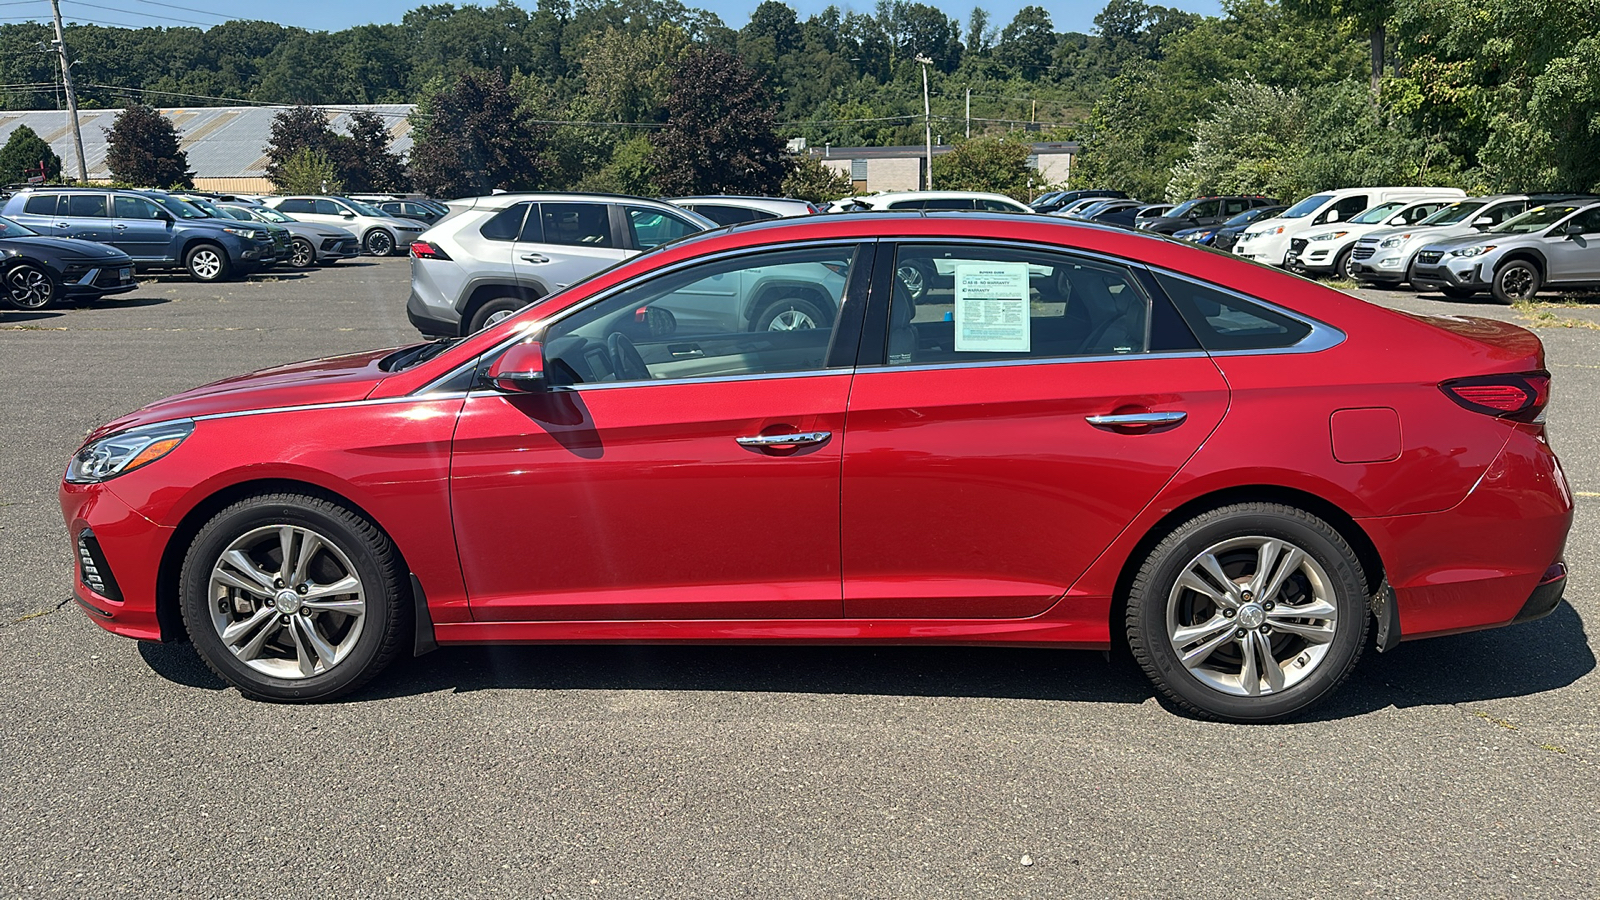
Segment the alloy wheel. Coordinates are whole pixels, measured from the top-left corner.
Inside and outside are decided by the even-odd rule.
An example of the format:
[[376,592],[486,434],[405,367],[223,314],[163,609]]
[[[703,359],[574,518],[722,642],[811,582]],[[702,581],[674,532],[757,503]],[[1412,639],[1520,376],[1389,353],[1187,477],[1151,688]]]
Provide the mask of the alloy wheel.
[[779,313],[768,325],[768,331],[784,331],[810,329],[818,327],[812,316],[804,311],[796,309],[788,309]]
[[301,240],[296,240],[293,245],[291,260],[291,264],[298,268],[304,268],[313,265],[315,258],[315,251],[308,242]]
[[367,250],[372,256],[385,257],[391,254],[394,248],[394,240],[387,232],[380,229],[369,233],[366,240]]
[[195,277],[205,281],[213,280],[220,276],[223,264],[220,254],[216,251],[208,248],[201,248],[193,253],[190,258],[190,270]]
[[43,308],[49,304],[54,296],[54,284],[46,273],[33,265],[19,265],[7,272],[5,278],[5,287],[8,298],[13,305],[21,309],[34,310]]

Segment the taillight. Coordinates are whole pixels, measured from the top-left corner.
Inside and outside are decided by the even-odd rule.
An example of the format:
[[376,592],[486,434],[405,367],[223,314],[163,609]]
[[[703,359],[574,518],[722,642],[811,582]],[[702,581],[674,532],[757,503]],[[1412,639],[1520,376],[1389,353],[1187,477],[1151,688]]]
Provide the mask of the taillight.
[[1549,397],[1550,375],[1546,371],[1529,373],[1470,377],[1443,382],[1440,386],[1444,393],[1460,406],[1472,411],[1520,422],[1541,423]]
[[424,259],[449,260],[452,259],[444,250],[437,245],[427,241],[413,241],[410,245],[410,254],[413,258]]

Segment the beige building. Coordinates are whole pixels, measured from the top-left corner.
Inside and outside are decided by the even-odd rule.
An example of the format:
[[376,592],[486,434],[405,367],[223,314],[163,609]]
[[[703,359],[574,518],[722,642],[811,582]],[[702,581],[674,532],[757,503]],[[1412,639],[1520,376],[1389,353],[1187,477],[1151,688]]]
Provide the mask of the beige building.
[[[808,151],[826,166],[847,175],[858,193],[916,190],[922,189],[927,156],[925,146],[865,147],[811,147]],[[1033,145],[1028,164],[1039,173],[1038,192],[1069,185],[1073,159],[1079,148],[1077,142],[1038,142]],[[942,144],[932,147],[935,156],[950,152],[953,145]]]

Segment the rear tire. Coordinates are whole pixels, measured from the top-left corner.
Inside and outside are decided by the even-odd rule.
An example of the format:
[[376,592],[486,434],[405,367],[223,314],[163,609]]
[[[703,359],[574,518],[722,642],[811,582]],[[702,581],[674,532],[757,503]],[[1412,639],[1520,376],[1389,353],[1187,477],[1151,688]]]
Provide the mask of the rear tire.
[[1543,279],[1537,266],[1530,261],[1519,259],[1505,263],[1495,272],[1491,291],[1492,295],[1498,302],[1509,305],[1516,302],[1532,300],[1538,293]]
[[520,298],[510,297],[498,297],[485,302],[472,316],[467,333],[475,333],[516,313],[529,304]]
[[1268,722],[1299,712],[1326,698],[1349,677],[1364,648],[1368,626],[1368,586],[1354,551],[1335,529],[1306,511],[1276,503],[1249,502],[1208,511],[1176,527],[1150,552],[1134,580],[1127,603],[1126,627],[1130,650],[1156,688],[1173,703],[1198,716],[1236,722]]
[[755,331],[788,331],[821,328],[827,326],[830,321],[825,313],[809,300],[797,298],[782,298],[770,304],[764,309],[755,326]]
[[225,250],[217,245],[209,244],[198,244],[190,249],[185,257],[185,268],[192,279],[204,283],[211,283],[227,279],[232,270],[232,265]]
[[392,255],[396,249],[397,243],[394,236],[382,228],[375,228],[366,234],[363,242],[364,248],[368,254],[377,257],[386,257]]
[[1355,274],[1351,268],[1353,260],[1353,248],[1347,248],[1337,256],[1334,265],[1334,273],[1337,278],[1348,281],[1355,281]]

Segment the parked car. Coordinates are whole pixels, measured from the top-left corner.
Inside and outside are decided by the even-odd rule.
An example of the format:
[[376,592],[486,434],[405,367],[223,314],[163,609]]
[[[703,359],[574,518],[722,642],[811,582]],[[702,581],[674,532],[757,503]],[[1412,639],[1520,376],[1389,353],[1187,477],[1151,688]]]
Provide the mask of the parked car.
[[1128,195],[1122,191],[1103,189],[1084,189],[1082,190],[1065,190],[1045,195],[1035,200],[1031,207],[1035,212],[1046,214],[1058,212],[1065,206],[1087,198],[1116,199],[1125,199]]
[[267,229],[227,219],[216,219],[194,206],[164,193],[90,188],[50,188],[20,191],[9,198],[0,213],[42,234],[97,241],[117,248],[132,257],[136,270],[185,269],[194,280],[208,282],[243,276],[276,258],[275,246]]
[[975,210],[1029,213],[1034,211],[1027,206],[1003,194],[967,191],[909,191],[905,192],[891,192],[852,198],[856,204],[852,211],[925,209],[930,210]]
[[457,212],[411,244],[411,294],[406,308],[411,323],[425,334],[449,336],[471,334],[534,302],[639,252],[698,231],[717,227],[716,223],[697,214],[659,201],[614,195],[549,193],[545,194],[499,194],[453,202]]
[[1174,238],[1212,247],[1224,251],[1231,251],[1239,235],[1252,223],[1261,219],[1275,216],[1287,209],[1286,205],[1257,208],[1245,211],[1219,224],[1181,230],[1173,234]]
[[[1035,216],[811,216],[699,235],[638,257],[467,338],[277,367],[162,399],[93,431],[68,464],[59,495],[76,562],[72,593],[95,624],[139,640],[188,640],[220,678],[249,696],[281,701],[320,701],[351,693],[403,653],[468,642],[950,643],[1110,648],[1119,634],[1162,696],[1196,715],[1260,723],[1303,711],[1345,682],[1365,648],[1537,619],[1560,604],[1574,500],[1543,430],[1550,379],[1539,338],[1509,322],[1403,315],[1316,284],[1177,242]],[[840,314],[811,328],[748,332],[745,295],[710,289],[780,265],[811,273],[808,288],[839,300]],[[952,259],[961,285],[952,298],[920,305],[894,286],[903,264]]]
[[39,310],[59,301],[92,300],[137,289],[132,258],[112,246],[87,240],[47,237],[14,221],[0,217],[0,288],[7,304],[19,310]]
[[816,214],[821,211],[809,201],[778,198],[735,196],[700,196],[696,197],[664,198],[666,202],[694,212],[720,225],[728,225],[751,221]]
[[1142,202],[1134,200],[1109,200],[1080,213],[1080,217],[1088,221],[1131,229],[1135,227],[1137,212],[1146,206]]
[[1415,257],[1412,280],[1421,289],[1437,289],[1454,298],[1465,298],[1486,291],[1503,304],[1531,299],[1544,287],[1581,288],[1600,287],[1600,203],[1588,199],[1540,205],[1481,233],[1449,237],[1425,243]]
[[1097,205],[1108,199],[1100,196],[1090,196],[1067,202],[1047,214],[1054,217],[1071,219],[1075,218],[1075,214],[1081,211]]
[[285,228],[290,236],[291,244],[288,253],[288,264],[298,268],[335,265],[340,260],[359,257],[361,248],[359,239],[350,231],[333,226],[301,222],[268,206],[239,203],[220,203],[216,206],[223,214],[241,221],[256,221]]
[[1135,228],[1147,221],[1160,217],[1173,208],[1174,204],[1161,203],[1159,204],[1151,204],[1141,207],[1135,214]]
[[1381,229],[1370,233],[1359,239],[1353,252],[1351,268],[1353,276],[1363,284],[1390,287],[1410,282],[1416,254],[1424,244],[1456,236],[1476,234],[1523,213],[1532,205],[1565,199],[1579,199],[1574,195],[1534,195],[1512,194],[1467,199],[1456,202],[1412,226]]
[[357,235],[368,254],[381,257],[405,252],[405,248],[426,229],[416,221],[397,218],[362,202],[336,196],[287,196],[266,198],[265,204],[300,221],[342,227]]
[[1362,236],[1385,228],[1415,226],[1449,204],[1449,198],[1432,198],[1420,200],[1393,200],[1375,205],[1342,224],[1308,231],[1291,240],[1285,267],[1311,275],[1331,275],[1348,280],[1354,277],[1353,258],[1356,242]]
[[434,224],[448,214],[448,208],[428,201],[412,199],[390,199],[368,203],[381,211],[397,218],[410,220],[422,223],[425,228]]
[[1252,209],[1279,205],[1279,201],[1256,195],[1232,195],[1199,197],[1183,202],[1159,217],[1146,219],[1138,226],[1141,230],[1170,235],[1180,230],[1209,225],[1218,225],[1239,214]]
[[[294,250],[290,231],[279,224],[247,217],[251,221],[259,227],[266,229],[272,240],[274,258],[270,261],[263,261],[260,268],[264,270],[272,268],[279,261],[288,262]],[[175,197],[201,210],[212,218],[241,220],[221,210],[208,196],[183,192],[170,192],[170,196]]]
[[1236,254],[1261,263],[1280,267],[1284,265],[1293,239],[1318,226],[1345,221],[1375,205],[1396,200],[1410,200],[1436,197],[1465,198],[1462,190],[1425,187],[1373,187],[1369,188],[1349,188],[1318,193],[1298,201],[1278,216],[1252,225],[1241,234],[1233,249]]

